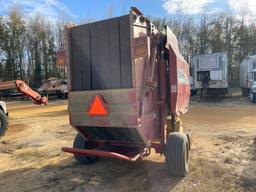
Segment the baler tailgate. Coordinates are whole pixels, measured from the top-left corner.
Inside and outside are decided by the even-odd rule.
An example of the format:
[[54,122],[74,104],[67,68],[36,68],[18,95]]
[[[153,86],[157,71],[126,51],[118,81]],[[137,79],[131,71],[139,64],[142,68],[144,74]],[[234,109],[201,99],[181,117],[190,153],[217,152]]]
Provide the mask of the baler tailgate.
[[[121,127],[119,126],[126,127],[136,127],[137,125],[136,105],[135,92],[133,89],[124,89],[120,90],[112,90],[92,91],[74,92],[70,92],[69,108],[70,118],[71,124],[75,126],[100,126]],[[92,102],[94,101],[95,95],[101,95],[106,107],[109,111],[108,115],[102,116],[93,116],[88,113],[90,109]]]
[[[70,117],[70,121],[72,125],[78,127],[79,131],[82,133],[90,135],[91,139],[99,141],[114,141],[131,142],[140,143],[141,146],[146,146],[145,140],[137,128],[138,124],[137,108],[134,89],[118,89],[114,90],[87,91],[77,92],[70,92],[69,109]],[[109,112],[103,115],[98,114],[94,115],[91,114],[93,107],[96,97],[100,98],[98,101],[100,105],[103,104],[105,109]]]

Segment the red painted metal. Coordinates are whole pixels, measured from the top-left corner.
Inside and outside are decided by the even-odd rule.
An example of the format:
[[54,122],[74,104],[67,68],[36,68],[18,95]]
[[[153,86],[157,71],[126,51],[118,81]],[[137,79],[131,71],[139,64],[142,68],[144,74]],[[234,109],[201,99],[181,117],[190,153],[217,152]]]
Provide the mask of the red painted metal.
[[47,97],[43,97],[38,93],[32,90],[24,81],[20,80],[16,80],[15,83],[16,86],[18,90],[19,91],[25,95],[31,98],[35,104],[41,105],[42,104],[46,105],[48,104],[48,100]]
[[188,108],[190,97],[189,66],[179,51],[177,40],[175,36],[167,26],[167,42],[169,51],[170,73],[170,103],[171,113],[174,115],[178,115],[185,114],[188,110]]
[[109,110],[104,101],[101,95],[96,95],[93,99],[87,111],[90,116],[107,116],[109,114]]
[[140,159],[142,159],[144,153],[135,155],[136,156],[125,156],[125,155],[113,152],[106,151],[94,150],[89,150],[73,148],[68,148],[64,147],[66,148],[62,148],[62,151],[75,154],[81,155],[85,155],[96,156],[110,158],[114,158],[118,159],[123,160],[134,162]]
[[123,141],[116,141],[100,140],[95,140],[91,139],[91,142],[96,146],[100,145],[101,146],[108,145],[115,146],[119,146],[132,147],[143,148],[145,147],[144,143],[135,142]]

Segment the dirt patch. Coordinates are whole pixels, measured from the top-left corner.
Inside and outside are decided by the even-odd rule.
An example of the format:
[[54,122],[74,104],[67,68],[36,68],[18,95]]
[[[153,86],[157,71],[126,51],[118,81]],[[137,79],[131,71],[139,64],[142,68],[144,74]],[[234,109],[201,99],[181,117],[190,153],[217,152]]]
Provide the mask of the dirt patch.
[[133,163],[117,160],[103,159],[92,165],[79,165],[70,154],[63,153],[60,148],[64,146],[71,147],[76,133],[69,125],[66,101],[51,102],[49,106],[35,106],[27,102],[16,102],[7,103],[10,110],[10,128],[0,143],[0,191],[84,191],[120,191],[124,192],[137,191],[161,192],[172,191],[207,191],[211,192],[220,191],[256,191],[256,161],[255,157],[256,151],[255,143],[256,127],[256,107],[247,103],[245,99],[240,101],[235,101],[228,99],[218,103],[205,101],[201,102],[192,100],[190,110],[182,119],[186,131],[192,135],[192,146],[190,162],[190,170],[186,178],[172,178],[167,173],[163,157],[153,152],[150,156],[139,162]]
[[23,131],[29,127],[28,125],[24,124],[20,124],[22,123],[18,124],[11,124],[8,126],[8,130],[7,130],[6,134],[17,134],[19,132]]
[[255,142],[256,136],[253,140],[253,141],[248,149],[246,154],[244,155],[247,157],[248,161],[247,161],[244,169],[241,174],[239,182],[243,188],[247,190],[248,191],[255,191],[256,189],[256,152],[256,144]]

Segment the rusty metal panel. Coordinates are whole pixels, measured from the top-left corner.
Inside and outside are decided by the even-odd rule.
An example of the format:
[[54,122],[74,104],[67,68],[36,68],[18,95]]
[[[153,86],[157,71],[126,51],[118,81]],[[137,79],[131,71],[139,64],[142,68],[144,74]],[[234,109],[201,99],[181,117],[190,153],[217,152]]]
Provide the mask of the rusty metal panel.
[[[92,136],[93,139],[108,140],[125,141],[145,143],[144,138],[138,128],[137,104],[136,97],[136,93],[135,89],[113,89],[111,90],[83,91],[73,91],[69,93],[69,106],[68,108],[70,116],[70,122],[72,126],[77,127],[82,131],[87,133]],[[101,95],[104,101],[110,112],[107,116],[90,116],[88,113],[88,109],[95,95]]]
[[[70,92],[69,99],[69,110],[71,122],[72,126],[98,126],[127,127],[134,127],[134,128],[138,126],[137,117],[137,112],[135,90],[133,89],[117,89],[115,90],[89,91],[75,92]],[[87,112],[89,106],[95,96],[96,95],[101,95],[106,103],[107,107],[109,108],[110,112],[108,116],[99,117],[93,116],[89,116]]]
[[133,49],[134,57],[137,58],[146,57],[150,56],[150,39],[147,35],[146,37],[138,37],[133,39]]
[[86,112],[75,112],[73,111],[71,116],[70,117],[71,122],[72,126],[93,126],[106,127],[110,127],[135,128],[138,126],[137,123],[137,118],[136,114],[132,113],[124,112],[114,112],[110,113],[110,115],[102,117],[97,116],[91,117],[93,116],[88,116]]

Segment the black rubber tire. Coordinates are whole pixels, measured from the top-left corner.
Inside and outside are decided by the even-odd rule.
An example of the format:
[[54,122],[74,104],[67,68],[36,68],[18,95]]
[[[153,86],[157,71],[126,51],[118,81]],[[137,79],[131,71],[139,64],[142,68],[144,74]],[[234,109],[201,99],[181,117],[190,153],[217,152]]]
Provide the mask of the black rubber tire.
[[250,91],[249,90],[248,88],[241,88],[242,96],[248,97],[246,96],[248,96]]
[[0,109],[0,123],[1,121],[0,126],[0,136],[3,136],[5,133],[7,129],[8,125],[8,119],[4,112]]
[[[83,149],[91,149],[91,147],[89,145],[88,141],[83,138],[80,134],[77,134],[75,138],[73,146],[74,148]],[[100,158],[96,156],[90,156],[74,154],[75,159],[80,163],[83,164],[91,164],[95,162]]]
[[178,177],[184,177],[187,173],[188,169],[189,151],[189,141],[186,134],[176,132],[174,133],[170,133],[167,140],[166,153],[166,159],[165,159],[168,172],[171,176]]
[[256,103],[256,93],[252,93],[252,100],[251,98],[252,103]]
[[197,95],[197,91],[198,90],[194,89],[192,91],[191,89],[190,95],[193,96]]

